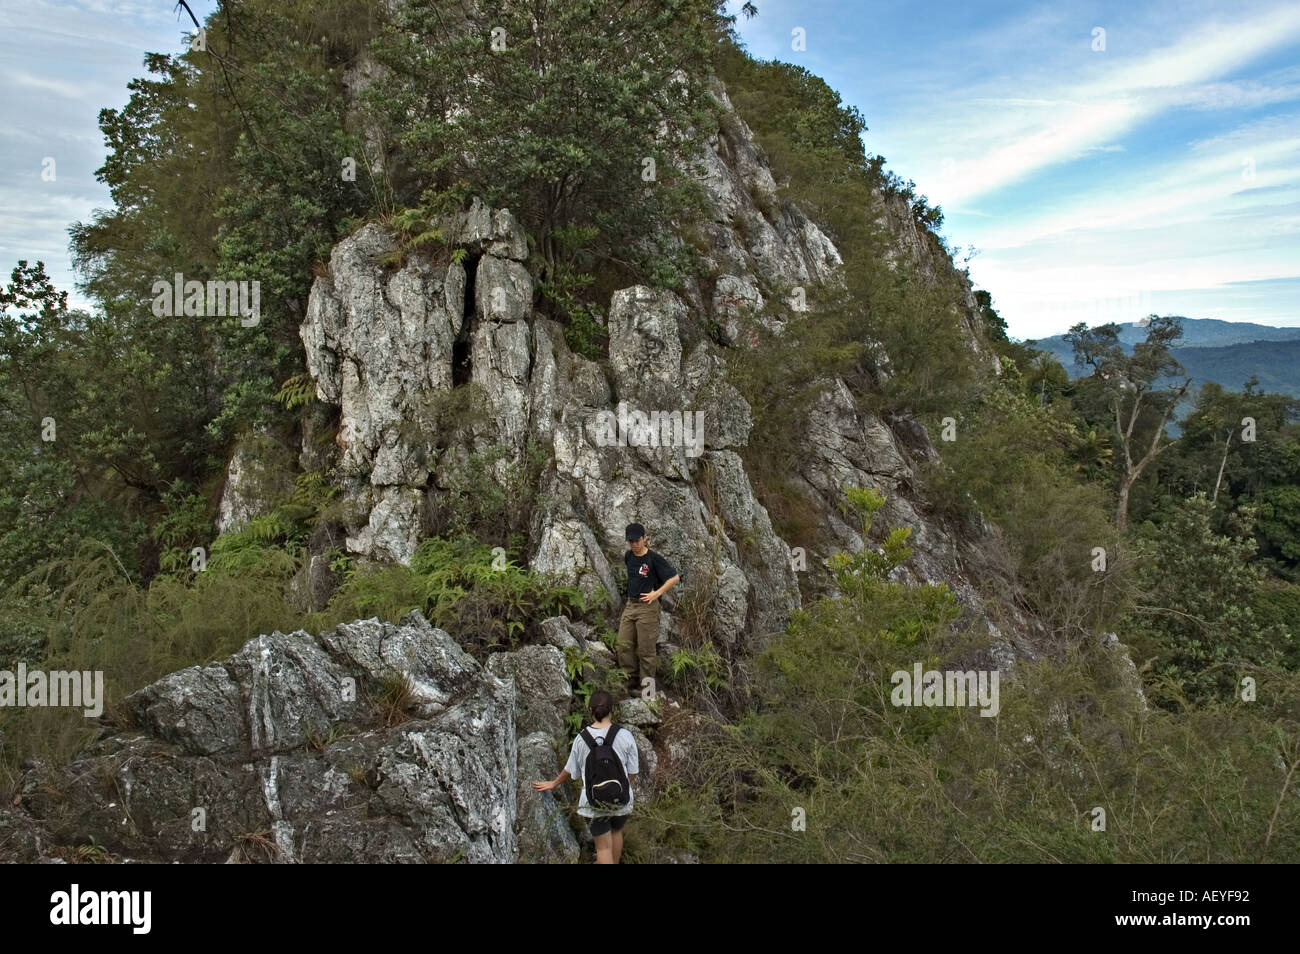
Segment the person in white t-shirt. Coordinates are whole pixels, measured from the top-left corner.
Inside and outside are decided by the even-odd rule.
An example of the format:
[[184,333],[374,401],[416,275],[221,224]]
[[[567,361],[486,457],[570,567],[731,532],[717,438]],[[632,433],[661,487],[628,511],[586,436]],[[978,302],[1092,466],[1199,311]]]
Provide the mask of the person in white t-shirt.
[[[598,864],[619,863],[623,846],[622,830],[632,809],[635,796],[633,783],[639,770],[639,757],[636,742],[630,731],[620,726],[614,736],[613,747],[621,762],[629,782],[629,802],[613,811],[593,807],[588,802],[585,785],[581,787],[578,811],[580,815],[591,820],[590,828],[595,844]],[[571,778],[581,782],[590,748],[580,732],[574,739],[566,766],[553,781],[533,781],[533,787],[539,791],[550,791]],[[614,703],[612,695],[602,690],[592,694],[589,704],[590,712],[595,721],[586,729],[598,745],[603,744],[607,733],[614,727],[610,717]]]

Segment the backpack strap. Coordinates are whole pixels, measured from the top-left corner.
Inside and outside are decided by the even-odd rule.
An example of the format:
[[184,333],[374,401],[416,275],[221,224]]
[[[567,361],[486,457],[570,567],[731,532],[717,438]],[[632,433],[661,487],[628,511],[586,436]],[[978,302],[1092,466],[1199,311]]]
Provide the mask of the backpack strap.
[[[592,737],[588,728],[584,728],[580,734],[588,746],[591,751],[595,749],[599,746],[593,737]],[[603,745],[612,745],[614,737],[619,727],[613,723],[603,738]]]

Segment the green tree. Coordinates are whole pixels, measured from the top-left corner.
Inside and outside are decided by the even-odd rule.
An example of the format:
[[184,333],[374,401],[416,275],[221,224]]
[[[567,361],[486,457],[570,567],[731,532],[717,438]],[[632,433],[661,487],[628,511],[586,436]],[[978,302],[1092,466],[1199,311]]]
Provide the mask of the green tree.
[[1215,528],[1221,533],[1238,520],[1237,510],[1245,504],[1257,507],[1256,531],[1259,541],[1259,560],[1281,575],[1295,574],[1300,554],[1300,514],[1296,510],[1295,487],[1300,484],[1300,431],[1295,422],[1300,403],[1288,395],[1257,392],[1253,379],[1238,393],[1210,381],[1202,385],[1194,408],[1181,423],[1181,437],[1162,458],[1153,479],[1146,483],[1144,499],[1134,498],[1133,519],[1153,518],[1173,502],[1203,490],[1215,504]]
[[[414,0],[401,6],[395,30],[384,35],[374,48],[387,73],[372,89],[369,99],[380,127],[391,131],[385,165],[396,196],[412,205],[476,194],[492,205],[510,207],[534,239],[544,280],[554,281],[578,270],[584,260],[650,274],[654,261],[681,249],[670,233],[687,216],[700,193],[689,171],[702,137],[709,132],[712,101],[703,85],[710,51],[725,23],[712,0],[631,0],[614,10],[596,0],[538,0],[525,4],[495,0],[466,5],[448,0]],[[576,234],[585,234],[586,242],[565,241]]]
[[1178,318],[1151,315],[1146,341],[1136,344],[1130,356],[1119,342],[1119,325],[1111,323],[1090,329],[1082,322],[1072,327],[1065,337],[1073,346],[1076,364],[1092,366],[1093,383],[1099,387],[1113,415],[1114,437],[1120,448],[1116,526],[1122,533],[1127,526],[1130,492],[1144,471],[1169,444],[1162,444],[1166,421],[1190,385],[1190,378],[1180,386],[1166,389],[1156,388],[1155,381],[1159,378],[1184,371],[1170,353],[1168,346],[1182,334]]
[[1258,495],[1258,508],[1257,531],[1263,543],[1261,547],[1268,555],[1283,562],[1293,572],[1300,563],[1300,486],[1269,486]]
[[1007,341],[1006,322],[993,307],[991,294],[983,289],[975,290],[975,296],[980,316],[984,323],[987,336],[993,341]]
[[41,263],[19,262],[0,293],[0,587],[7,586],[45,561],[69,553],[84,535],[110,541],[125,553],[128,563],[142,530],[123,495],[122,470],[127,461],[99,455],[94,430],[117,408],[106,408],[94,401],[103,383],[120,374],[120,368],[106,358],[104,324],[86,313],[67,309],[67,295],[54,289]]
[[[1203,491],[1179,504],[1162,524],[1143,523],[1132,558],[1132,584],[1136,593],[1130,621],[1123,627],[1137,653],[1157,659],[1153,674],[1167,677],[1189,700],[1230,699],[1245,667],[1278,665],[1294,637],[1282,624],[1261,625],[1253,609],[1265,577],[1251,562],[1256,542],[1248,536],[1230,537],[1214,533],[1211,524],[1213,505]],[[1157,682],[1151,686],[1167,704],[1173,704]],[[1246,520],[1252,516],[1250,508],[1242,509]]]
[[[205,48],[174,56],[154,53],[144,57],[150,78],[133,79],[126,108],[101,110],[100,123],[110,154],[96,176],[109,187],[115,207],[72,229],[73,251],[86,290],[121,332],[129,366],[124,381],[150,380],[159,389],[156,405],[168,410],[158,429],[182,439],[166,449],[151,445],[158,432],[147,429],[135,447],[149,445],[158,468],[141,481],[156,495],[178,477],[196,484],[220,463],[230,439],[253,424],[284,420],[272,398],[279,384],[301,370],[300,325],[315,266],[375,200],[362,135],[351,127],[344,72],[382,23],[376,0],[333,0],[307,5],[250,0],[221,8],[207,21]],[[153,283],[180,273],[188,280],[243,280],[260,282],[260,321],[244,328],[236,317],[157,318],[150,310]],[[104,440],[130,444],[119,421],[113,423]],[[344,175],[345,159],[354,161],[355,177]]]

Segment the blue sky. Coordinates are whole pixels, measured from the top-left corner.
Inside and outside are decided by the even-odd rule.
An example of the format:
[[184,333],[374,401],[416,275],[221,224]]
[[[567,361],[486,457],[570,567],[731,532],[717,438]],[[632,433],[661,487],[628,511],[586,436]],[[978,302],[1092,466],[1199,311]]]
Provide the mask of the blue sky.
[[[969,263],[973,281],[991,292],[1014,337],[1043,337],[1075,323],[1134,320],[1149,312],[1300,326],[1300,4],[1290,2],[1203,3],[1196,0],[1090,4],[755,0],[760,16],[738,25],[751,54],[799,63],[821,76],[867,117],[866,147],[945,210],[944,233],[953,247],[979,250]],[[178,51],[188,20],[178,21],[172,0],[0,0],[0,160],[11,174],[0,180],[0,268],[6,273],[17,258],[43,259],[61,287],[73,289],[65,229],[108,202],[107,190],[92,177],[105,155],[96,119],[100,107],[124,105],[128,79],[141,74],[144,51]],[[40,176],[46,156],[56,160],[54,182]],[[806,50],[792,50],[793,29],[805,30]],[[200,0],[191,4],[201,18],[216,4]],[[1096,28],[1105,30],[1105,50],[1094,50]]]
[[[101,108],[124,106],[129,97],[126,85],[132,78],[144,75],[142,62],[145,52],[180,52],[185,28],[194,29],[188,18],[178,21],[173,0],[0,0],[0,161],[9,174],[0,178],[0,277],[5,279],[18,259],[43,260],[58,286],[69,291],[73,304],[86,304],[73,287],[74,276],[67,249],[67,226],[89,218],[95,208],[111,206],[108,190],[93,177],[107,155],[96,119]],[[200,20],[217,5],[209,0],[190,2]],[[45,159],[54,159],[53,182],[41,177]]]
[[[755,0],[760,16],[737,24],[752,55],[799,63],[823,78],[867,118],[865,143],[945,211],[944,234],[954,247],[976,246],[969,267],[975,283],[991,292],[1014,337],[1044,337],[1077,322],[1132,321],[1150,312],[1300,326],[1300,4],[1292,2],[1003,3]],[[806,51],[792,50],[793,29],[804,29]],[[1105,50],[1093,50],[1097,28],[1104,30]]]

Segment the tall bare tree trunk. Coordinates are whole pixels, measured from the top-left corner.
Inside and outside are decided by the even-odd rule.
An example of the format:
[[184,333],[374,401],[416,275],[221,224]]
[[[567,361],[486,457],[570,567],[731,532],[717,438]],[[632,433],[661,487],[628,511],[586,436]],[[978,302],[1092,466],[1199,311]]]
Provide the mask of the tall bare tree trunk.
[[1131,443],[1142,401],[1142,391],[1135,393],[1133,406],[1126,428],[1121,428],[1120,399],[1115,399],[1114,410],[1118,434],[1124,453],[1125,467],[1119,490],[1116,523],[1117,528],[1121,533],[1126,529],[1130,490],[1149,463],[1169,445],[1161,445],[1165,426],[1173,410],[1190,384],[1190,377],[1180,388],[1176,389],[1153,433],[1150,445],[1141,459],[1133,463],[1131,451]]
[[1225,444],[1225,448],[1218,473],[1211,502],[1216,502],[1223,474],[1226,464],[1226,458],[1228,454],[1232,435],[1232,428],[1228,428],[1227,437]]

